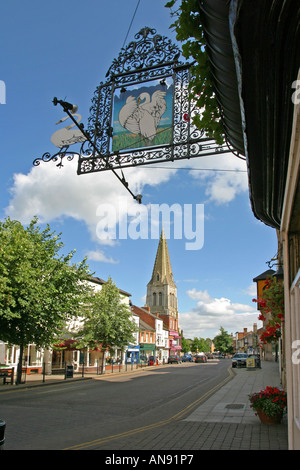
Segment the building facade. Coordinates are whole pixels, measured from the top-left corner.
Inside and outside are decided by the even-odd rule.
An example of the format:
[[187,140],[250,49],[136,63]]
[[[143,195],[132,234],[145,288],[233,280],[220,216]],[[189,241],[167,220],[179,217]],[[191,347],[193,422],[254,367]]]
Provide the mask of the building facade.
[[[50,374],[54,371],[64,368],[66,363],[73,364],[75,372],[84,363],[85,367],[94,368],[100,367],[105,368],[106,359],[113,352],[103,351],[96,347],[92,350],[82,349],[77,349],[74,336],[82,325],[82,321],[79,317],[68,323],[58,343],[49,348],[45,348],[37,349],[35,344],[28,344],[24,350],[23,366],[26,370],[27,374],[41,373],[45,366],[45,374]],[[17,370],[17,367],[19,359],[20,349],[18,345],[10,345],[0,341],[0,362]],[[100,291],[103,285],[106,281],[98,277],[92,277],[87,281],[95,292]],[[131,294],[119,288],[120,298],[129,308],[130,298]],[[124,352],[116,349],[113,353],[113,357],[123,359]],[[136,333],[135,344],[129,346],[139,349],[138,342],[138,335]],[[133,316],[132,321],[138,322],[139,318]]]
[[179,321],[177,295],[177,288],[174,281],[167,242],[165,235],[164,229],[162,229],[154,265],[151,279],[147,285],[147,290],[146,303],[145,307],[149,309],[151,313],[158,314],[163,321],[164,326],[169,332],[169,354],[179,354],[181,350],[181,337],[179,333]]
[[168,361],[169,351],[169,331],[166,327],[165,329],[163,321],[158,314],[152,314],[149,307],[142,308],[133,305],[130,310],[135,314],[139,316],[141,320],[155,330],[155,352],[154,354],[159,364],[160,363],[164,363]]
[[251,207],[256,218],[265,224],[276,229],[281,246],[278,262],[283,269],[285,317],[284,322],[284,342],[283,346],[285,374],[284,382],[288,397],[288,437],[290,450],[300,450],[300,362],[299,355],[300,333],[300,141],[300,32],[299,25],[300,5],[298,0],[283,2],[279,0],[252,2],[244,0],[220,1],[202,0],[198,5],[204,37],[208,38],[207,51],[218,103],[221,110],[226,139],[240,156],[246,156]]

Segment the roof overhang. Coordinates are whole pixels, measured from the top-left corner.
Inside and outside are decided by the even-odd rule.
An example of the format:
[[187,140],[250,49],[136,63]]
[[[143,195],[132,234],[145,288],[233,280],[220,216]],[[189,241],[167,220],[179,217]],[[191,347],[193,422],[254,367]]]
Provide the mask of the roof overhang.
[[[292,101],[292,84],[297,79],[300,61],[300,0],[198,0],[208,46],[208,50],[220,105],[224,118],[224,126],[228,141],[241,153],[241,141],[243,145],[243,153],[247,160],[250,197],[253,213],[259,220],[275,228],[280,228],[290,146],[294,105]],[[215,73],[224,69],[223,81],[220,73]],[[227,127],[227,120],[231,125]]]

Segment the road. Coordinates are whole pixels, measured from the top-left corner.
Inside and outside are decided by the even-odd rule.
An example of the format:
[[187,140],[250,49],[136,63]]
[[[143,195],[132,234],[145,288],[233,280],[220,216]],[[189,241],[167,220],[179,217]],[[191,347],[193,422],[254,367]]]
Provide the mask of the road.
[[147,430],[161,427],[172,420],[182,419],[204,400],[212,390],[228,377],[229,360],[219,360],[201,364],[189,363],[177,364],[126,374],[111,376],[102,376],[86,381],[72,382],[13,391],[1,392],[0,409],[0,417],[6,421],[6,435],[5,450],[51,450],[100,448],[102,442],[113,449],[113,440],[132,435],[136,441]]

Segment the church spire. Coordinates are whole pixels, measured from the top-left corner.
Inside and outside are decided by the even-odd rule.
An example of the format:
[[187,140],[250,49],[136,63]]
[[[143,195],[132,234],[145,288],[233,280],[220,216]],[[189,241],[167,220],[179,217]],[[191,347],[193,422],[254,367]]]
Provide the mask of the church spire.
[[153,313],[160,313],[166,315],[178,315],[177,308],[177,289],[173,279],[173,275],[167,242],[164,229],[162,229],[157,251],[153,270],[151,279],[147,286],[147,291],[146,306],[150,307],[150,311]]
[[165,235],[164,227],[162,229],[160,239],[158,247],[151,280],[150,279],[150,283],[156,283],[165,284],[167,283],[175,286],[173,279],[173,274],[170,259],[167,242]]

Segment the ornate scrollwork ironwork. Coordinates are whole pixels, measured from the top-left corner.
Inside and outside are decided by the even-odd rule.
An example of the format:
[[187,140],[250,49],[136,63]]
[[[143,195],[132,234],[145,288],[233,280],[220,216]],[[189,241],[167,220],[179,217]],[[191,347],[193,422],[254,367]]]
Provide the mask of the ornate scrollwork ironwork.
[[75,156],[79,156],[82,154],[73,151],[71,152],[68,151],[69,146],[68,146],[61,148],[57,153],[52,155],[48,152],[45,152],[42,156],[42,157],[37,158],[33,161],[33,165],[35,166],[39,166],[41,162],[50,162],[48,161],[58,162],[56,166],[60,168],[63,167],[63,160],[66,158],[68,162],[73,160]]
[[[154,67],[156,68],[161,67],[163,68],[162,73],[168,73],[168,67],[178,60],[180,55],[180,50],[171,40],[156,33],[156,29],[145,27],[138,32],[134,36],[136,40],[129,43],[126,48],[122,48],[118,58],[113,60],[112,64],[107,73],[106,76],[112,79],[117,76],[121,77],[122,75],[127,74],[133,75],[133,80],[137,79],[141,81],[142,75],[138,75],[144,70],[148,70]],[[147,75],[147,80],[150,78]]]
[[[106,75],[107,81],[99,84],[92,99],[86,132],[81,124],[81,130],[87,138],[82,144],[79,152],[70,152],[68,147],[62,148],[53,157],[47,152],[41,158],[35,159],[34,165],[38,165],[42,161],[60,161],[56,166],[61,167],[64,157],[71,161],[75,155],[79,155],[77,173],[82,174],[142,165],[199,157],[232,151],[228,145],[220,146],[193,125],[193,116],[199,112],[190,96],[190,81],[191,65],[180,61],[180,50],[171,40],[158,34],[155,29],[145,27],[136,34],[133,41],[121,50],[118,58],[114,59]],[[167,80],[172,83],[173,95],[172,124],[163,130],[171,135],[169,142],[165,141],[161,144],[151,145],[152,139],[145,145],[140,147],[135,143],[134,148],[126,147],[113,150],[112,142],[113,138],[113,106],[115,93],[121,92],[127,88],[131,89],[135,86],[149,86],[148,82],[161,84],[163,90]],[[63,106],[65,111],[71,116],[66,103],[54,99]]]
[[[156,33],[155,29],[145,27],[135,35],[135,41],[130,42],[126,47],[122,48],[118,58],[114,59],[106,75],[109,80],[105,83],[101,82],[94,94],[88,122],[88,131],[95,146],[92,148],[88,142],[85,152],[80,156],[78,164],[78,174],[101,171],[112,168],[121,168],[190,158],[227,152],[229,151],[228,145],[220,146],[205,137],[204,132],[196,128],[192,123],[193,115],[199,111],[190,98],[190,64],[185,64],[180,61],[180,50],[171,40]],[[111,150],[112,131],[112,104],[115,91],[133,85],[138,85],[155,80],[161,80],[162,84],[168,76],[173,82],[173,107],[172,138],[169,145],[149,146],[138,149],[120,149],[116,151]],[[96,147],[100,152],[95,151]]]

